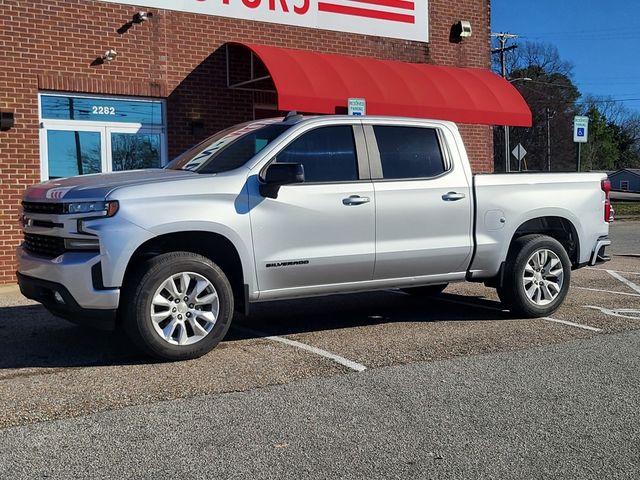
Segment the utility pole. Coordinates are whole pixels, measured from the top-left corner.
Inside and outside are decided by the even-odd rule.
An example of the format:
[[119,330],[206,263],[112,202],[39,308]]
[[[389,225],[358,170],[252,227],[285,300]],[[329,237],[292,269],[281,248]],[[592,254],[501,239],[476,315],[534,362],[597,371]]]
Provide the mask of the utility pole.
[[550,121],[555,115],[557,113],[550,108],[548,106],[545,111],[546,113],[547,140],[547,170],[551,173],[551,142],[550,131],[551,133],[550,125]]
[[[517,45],[506,46],[507,41],[510,39],[514,39],[518,38],[518,35],[503,33],[492,33],[491,36],[498,39],[500,42],[500,48],[492,49],[491,53],[493,54],[500,53],[501,69],[501,75],[505,80],[507,77],[505,55],[506,51],[516,50]],[[509,125],[504,125],[505,149],[505,166],[506,172],[511,172],[510,155],[510,134]]]

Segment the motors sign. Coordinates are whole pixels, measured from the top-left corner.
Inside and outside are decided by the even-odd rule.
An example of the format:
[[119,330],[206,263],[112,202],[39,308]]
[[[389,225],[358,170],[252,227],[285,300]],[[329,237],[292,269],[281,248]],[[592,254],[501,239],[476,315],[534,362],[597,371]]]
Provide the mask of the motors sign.
[[428,0],[101,0],[105,2],[140,6],[155,9],[162,9],[266,22],[312,28],[426,42],[428,41]]

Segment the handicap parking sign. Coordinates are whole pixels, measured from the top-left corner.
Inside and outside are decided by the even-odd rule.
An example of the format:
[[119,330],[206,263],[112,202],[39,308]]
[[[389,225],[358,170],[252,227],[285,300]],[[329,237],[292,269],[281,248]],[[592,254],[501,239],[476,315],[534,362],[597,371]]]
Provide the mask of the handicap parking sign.
[[584,116],[576,116],[574,119],[574,142],[583,143],[587,143],[588,136],[589,118]]

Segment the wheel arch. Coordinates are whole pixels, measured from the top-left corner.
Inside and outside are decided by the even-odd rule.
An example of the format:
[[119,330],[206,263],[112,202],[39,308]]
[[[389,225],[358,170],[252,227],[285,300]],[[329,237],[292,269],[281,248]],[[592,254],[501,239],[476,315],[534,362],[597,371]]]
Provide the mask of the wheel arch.
[[[540,216],[525,221],[516,229],[509,242],[509,251],[517,239],[523,236],[533,234],[539,234],[546,235],[555,239],[564,247],[573,267],[579,263],[580,253],[580,238],[577,229],[573,222],[565,217],[559,216]],[[503,259],[505,261],[506,255]]]
[[205,256],[218,265],[226,275],[232,287],[235,300],[236,308],[242,311],[248,300],[245,286],[248,282],[247,277],[251,274],[245,267],[238,249],[231,240],[221,234],[208,231],[193,230],[165,233],[154,237],[140,244],[128,261],[125,271],[123,281],[124,286],[131,279],[133,274],[145,261],[158,255],[171,252],[182,251],[194,253]]

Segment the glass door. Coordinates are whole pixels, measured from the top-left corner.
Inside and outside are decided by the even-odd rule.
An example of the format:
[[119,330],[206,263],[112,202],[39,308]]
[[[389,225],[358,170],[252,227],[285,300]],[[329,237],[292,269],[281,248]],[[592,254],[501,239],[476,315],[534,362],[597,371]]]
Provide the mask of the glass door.
[[136,128],[108,127],[106,134],[108,143],[107,148],[108,154],[108,161],[111,171],[118,171],[151,168],[162,168],[163,150],[162,131],[157,129],[146,128]]
[[41,143],[43,156],[46,161],[46,170],[42,175],[48,179],[104,172],[107,162],[107,152],[103,147],[105,143],[105,132],[104,128],[57,125],[53,128],[42,131],[43,137]]

